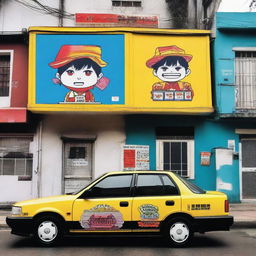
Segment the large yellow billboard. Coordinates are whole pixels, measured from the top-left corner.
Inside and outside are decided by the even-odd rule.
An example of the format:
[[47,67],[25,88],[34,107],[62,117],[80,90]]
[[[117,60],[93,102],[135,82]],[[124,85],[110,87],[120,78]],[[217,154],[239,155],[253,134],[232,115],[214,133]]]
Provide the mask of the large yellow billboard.
[[131,113],[157,113],[202,114],[213,112],[212,105],[210,67],[209,31],[199,30],[176,30],[125,28],[62,28],[36,27],[30,29],[29,96],[28,109],[35,112],[70,111]]

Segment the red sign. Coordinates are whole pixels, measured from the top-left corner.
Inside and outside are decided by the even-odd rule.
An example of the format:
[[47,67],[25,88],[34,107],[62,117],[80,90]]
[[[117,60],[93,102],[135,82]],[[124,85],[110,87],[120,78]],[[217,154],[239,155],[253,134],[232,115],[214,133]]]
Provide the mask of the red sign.
[[209,166],[210,165],[210,161],[211,153],[209,152],[200,152],[201,158],[201,165],[205,166]]
[[131,149],[133,150],[129,150],[125,149],[124,152],[124,168],[135,168],[136,165],[135,150]]
[[76,12],[75,17],[76,24],[81,25],[88,25],[107,26],[112,25],[116,26],[135,27],[142,27],[157,28],[158,26],[158,17],[156,16],[131,16],[115,14],[107,14],[85,13],[77,13]]

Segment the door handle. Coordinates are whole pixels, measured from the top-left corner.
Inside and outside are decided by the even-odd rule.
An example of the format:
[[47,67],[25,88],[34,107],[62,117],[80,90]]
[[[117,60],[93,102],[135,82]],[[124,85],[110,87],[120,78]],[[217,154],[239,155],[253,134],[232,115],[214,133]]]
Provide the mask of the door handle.
[[167,200],[165,204],[167,205],[165,206],[171,206],[175,205],[175,202],[172,200]]
[[128,207],[129,205],[130,204],[126,201],[121,201],[120,203],[120,207]]

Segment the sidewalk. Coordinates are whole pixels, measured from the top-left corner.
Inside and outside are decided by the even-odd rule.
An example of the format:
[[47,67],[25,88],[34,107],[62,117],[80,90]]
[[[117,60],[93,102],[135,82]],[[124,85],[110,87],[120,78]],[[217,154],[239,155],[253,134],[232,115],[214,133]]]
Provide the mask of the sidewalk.
[[230,204],[230,216],[231,214],[234,218],[234,223],[232,227],[235,228],[256,228],[256,202],[249,203],[247,202],[242,202],[244,203],[234,204]]
[[[230,215],[234,216],[234,223],[232,227],[233,228],[256,228],[256,201],[252,203],[251,203],[230,204]],[[11,211],[5,209],[1,210],[0,208],[0,229],[7,229],[8,227],[5,221],[6,216],[10,215]]]

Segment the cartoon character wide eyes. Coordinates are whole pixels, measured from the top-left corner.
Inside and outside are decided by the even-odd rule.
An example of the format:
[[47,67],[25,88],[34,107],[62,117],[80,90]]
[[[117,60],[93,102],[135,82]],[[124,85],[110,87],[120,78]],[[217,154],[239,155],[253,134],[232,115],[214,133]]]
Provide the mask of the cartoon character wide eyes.
[[74,73],[74,71],[72,70],[68,70],[66,71],[69,76],[72,76]]
[[92,73],[92,71],[91,70],[88,70],[84,71],[84,72],[86,76],[90,76]]
[[167,71],[168,69],[168,67],[162,67],[160,68],[164,71]]

